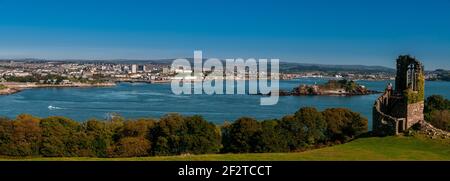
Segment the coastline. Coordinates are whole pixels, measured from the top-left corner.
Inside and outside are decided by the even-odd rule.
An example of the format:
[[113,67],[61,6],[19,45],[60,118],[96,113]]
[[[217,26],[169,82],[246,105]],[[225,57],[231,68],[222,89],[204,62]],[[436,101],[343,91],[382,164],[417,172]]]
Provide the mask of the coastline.
[[1,84],[5,85],[7,88],[0,90],[0,95],[7,95],[14,94],[26,89],[41,88],[61,88],[90,87],[111,87],[116,86],[116,83],[111,82],[101,83],[76,83],[59,85],[49,84],[28,83],[14,82],[2,82]]
[[0,95],[8,95],[13,94],[19,92],[20,92],[20,90],[13,88],[4,88],[6,89],[1,89],[0,91]]

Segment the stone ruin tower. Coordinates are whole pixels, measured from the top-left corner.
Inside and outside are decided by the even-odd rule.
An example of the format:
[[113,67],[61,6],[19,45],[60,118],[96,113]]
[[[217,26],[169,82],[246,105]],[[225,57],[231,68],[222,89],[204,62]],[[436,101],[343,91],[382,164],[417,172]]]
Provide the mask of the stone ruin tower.
[[395,82],[395,89],[388,87],[384,93],[375,102],[373,108],[373,133],[380,136],[391,135],[396,135],[404,131],[420,121],[424,119],[423,108],[424,110],[424,69],[422,64],[416,59],[408,55],[403,55],[398,57],[396,66],[397,70]]

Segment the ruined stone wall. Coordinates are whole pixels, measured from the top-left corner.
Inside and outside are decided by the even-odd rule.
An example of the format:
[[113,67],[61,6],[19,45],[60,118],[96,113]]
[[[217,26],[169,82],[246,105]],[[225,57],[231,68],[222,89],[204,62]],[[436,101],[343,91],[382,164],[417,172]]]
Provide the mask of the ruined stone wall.
[[410,104],[407,105],[407,118],[406,116],[407,122],[407,128],[408,128],[422,120],[424,120],[424,116],[423,112],[424,106],[424,101],[421,101],[421,102]]
[[389,110],[383,111],[384,113],[396,118],[406,118],[407,114],[407,108],[406,110],[407,105],[406,101],[402,98],[400,97],[392,98],[392,97],[388,100],[390,100],[390,104],[389,107],[386,108]]
[[388,107],[390,107],[388,102],[389,98],[389,94],[386,92],[376,100],[374,105],[373,108],[373,118],[372,125],[373,133],[380,136],[393,135],[394,135],[398,134],[397,129],[398,131],[398,121],[396,118],[386,114],[381,110],[383,110]]
[[424,70],[423,65],[417,60],[415,58],[408,55],[403,55],[398,57],[397,62],[397,71],[395,83],[395,91],[387,91],[375,101],[373,109],[373,133],[380,135],[395,135],[406,130],[415,124],[424,119],[423,111],[424,107],[424,82],[425,82],[423,70]]

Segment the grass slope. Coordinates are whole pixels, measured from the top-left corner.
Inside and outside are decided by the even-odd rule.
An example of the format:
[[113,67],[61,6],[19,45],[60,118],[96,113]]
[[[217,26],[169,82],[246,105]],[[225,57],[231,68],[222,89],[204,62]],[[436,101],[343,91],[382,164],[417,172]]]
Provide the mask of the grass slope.
[[18,159],[6,158],[0,158],[0,160],[31,160],[80,161],[84,160],[91,161],[174,161],[180,161],[191,160],[196,161],[211,160],[230,161],[237,160],[241,161],[258,160],[272,161],[281,160],[450,160],[450,140],[433,140],[420,136],[409,137],[403,136],[380,137],[361,138],[345,144],[302,152],[288,153],[264,153],[242,154],[215,154],[197,155],[175,156],[142,157],[134,158],[82,158],[78,157],[72,158],[22,158]]

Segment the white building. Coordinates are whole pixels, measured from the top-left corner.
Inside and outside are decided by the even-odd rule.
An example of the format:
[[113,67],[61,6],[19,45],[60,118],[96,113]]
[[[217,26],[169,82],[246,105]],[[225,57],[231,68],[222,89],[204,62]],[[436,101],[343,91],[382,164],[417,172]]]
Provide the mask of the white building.
[[135,64],[133,64],[131,69],[131,73],[137,73],[137,65]]

